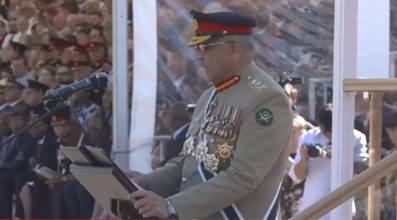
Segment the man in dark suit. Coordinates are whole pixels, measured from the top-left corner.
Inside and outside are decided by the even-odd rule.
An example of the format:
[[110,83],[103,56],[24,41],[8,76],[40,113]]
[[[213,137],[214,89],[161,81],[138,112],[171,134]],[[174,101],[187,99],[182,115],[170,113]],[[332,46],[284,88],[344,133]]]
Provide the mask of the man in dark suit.
[[[35,153],[35,158],[37,163],[41,166],[45,166],[53,170],[57,170],[57,153],[58,145],[57,138],[52,128],[49,124],[51,119],[46,118],[41,120],[32,128],[30,132],[37,141],[37,147]],[[48,112],[42,107],[38,107],[31,111],[31,119],[36,119],[42,116]]]
[[[24,218],[52,218],[51,205],[52,191],[48,185],[47,180],[33,173],[33,180],[27,183],[23,188],[20,196],[24,207]],[[57,152],[58,146],[57,139],[53,130],[49,125],[49,119],[45,118],[37,122],[34,127],[30,131],[31,135],[35,138],[37,145],[33,156],[30,161],[32,169],[37,169],[45,167],[57,172]],[[48,112],[42,107],[37,107],[32,110],[30,115],[32,120],[37,119]]]
[[[76,219],[79,218],[90,218],[93,210],[94,200],[85,188],[76,180],[71,179],[64,182],[63,193],[64,200],[63,200],[65,212],[63,217]],[[88,137],[84,132],[80,124],[76,121],[71,118],[70,108],[68,106],[62,110],[58,111],[51,119],[51,125],[54,129],[55,133],[59,140],[60,146],[71,147],[76,147],[84,145],[90,145]],[[69,168],[70,162],[64,159],[61,163],[62,170],[62,174],[66,175],[70,174]]]
[[[36,143],[33,137],[27,132],[19,135],[11,141],[5,144],[1,144],[0,151],[0,218],[12,218],[12,196],[14,193],[18,195],[21,188],[29,178],[29,158],[32,156]],[[16,134],[19,130],[25,126],[29,118],[28,109],[26,105],[21,103],[13,107],[8,112],[8,118],[7,123],[13,134]]]
[[183,147],[184,141],[185,143],[187,133],[189,126],[189,124],[186,124],[176,131],[174,133],[171,138],[171,139],[167,144],[165,150],[164,160],[162,161],[162,165],[164,165],[171,159],[177,156],[181,151]]
[[180,102],[176,102],[170,109],[170,110],[165,113],[162,119],[163,124],[165,128],[166,128],[168,132],[172,132],[172,138],[166,144],[164,152],[164,158],[161,164],[163,165],[172,158],[178,156],[182,149],[185,141],[190,121],[191,121],[192,107],[186,107],[186,105]]

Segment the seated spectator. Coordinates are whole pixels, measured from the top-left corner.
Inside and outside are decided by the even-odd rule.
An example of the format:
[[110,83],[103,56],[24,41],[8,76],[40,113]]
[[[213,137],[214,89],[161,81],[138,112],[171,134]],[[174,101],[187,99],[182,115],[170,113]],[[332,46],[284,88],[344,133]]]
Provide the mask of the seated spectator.
[[108,62],[107,57],[107,49],[104,43],[105,42],[100,42],[90,41],[92,42],[88,43],[88,48],[87,48],[91,64],[95,67],[94,68],[99,70],[100,69]]
[[40,68],[37,73],[37,81],[43,84],[52,89],[56,87],[55,71],[54,68],[44,67],[45,68]]
[[[31,178],[29,166],[29,160],[33,154],[36,144],[35,140],[28,132],[24,132],[6,143],[2,142],[2,146],[0,152],[0,218],[10,219],[13,217],[12,212],[13,194],[19,195],[22,187]],[[27,123],[29,120],[29,114],[28,107],[23,103],[19,103],[8,109],[7,114],[7,123],[13,135],[17,134]],[[19,197],[18,196],[17,209],[17,214],[22,214]]]
[[6,103],[5,98],[5,90],[4,92],[5,88],[4,86],[1,82],[0,80],[0,107],[4,104]]
[[[75,218],[73,219],[84,218],[86,219],[91,217],[93,209],[94,200],[88,192],[77,180],[71,179],[65,181],[62,189],[63,193],[64,214],[63,218]],[[57,112],[51,119],[51,125],[53,128],[61,146],[65,146],[76,147],[82,145],[92,145],[78,122],[72,119],[69,106]],[[71,174],[70,173],[69,167],[71,162],[65,159],[61,161],[62,174],[67,175]]]
[[109,124],[107,124],[104,112],[100,109],[98,109],[93,116],[87,119],[87,134],[91,143],[94,145],[92,146],[98,147],[104,150],[107,155],[110,156],[111,152],[111,145],[112,141],[111,137],[111,130]]
[[30,71],[29,70],[27,62],[25,58],[21,56],[12,60],[11,61],[11,68],[13,72],[13,76],[16,80],[18,82],[25,86],[27,85],[27,80],[33,78],[33,73]]
[[58,85],[66,85],[72,83],[74,80],[73,74],[68,66],[63,65],[59,65],[56,67],[55,80]]
[[49,88],[48,86],[41,83],[35,80],[28,80],[27,82],[28,84],[26,88],[24,89],[23,93],[23,97],[22,97],[25,103],[32,109],[36,108],[41,106],[45,94]]
[[72,72],[74,80],[80,80],[88,78],[94,71],[89,60],[89,56],[85,48],[74,47],[71,52],[72,58],[70,65]]
[[182,148],[186,138],[186,134],[191,120],[191,116],[189,112],[187,112],[186,105],[182,103],[177,103],[172,106],[170,110],[165,114],[163,120],[164,120],[163,125],[171,131],[171,139],[165,146],[164,153],[164,157],[161,163],[164,164],[169,160],[179,154]]
[[24,86],[21,84],[13,80],[7,80],[6,83],[4,90],[4,98],[6,102],[10,104],[11,103],[18,101],[21,97]]
[[[33,173],[33,179],[22,187],[20,195],[24,210],[24,219],[47,218],[53,218],[52,207],[52,190],[49,184],[45,178]],[[56,172],[57,170],[57,154],[58,146],[57,139],[52,128],[50,127],[48,118],[46,118],[36,123],[36,125],[29,131],[37,143],[37,147],[31,160],[31,165],[32,169],[43,167],[48,168]],[[31,112],[31,120],[37,119],[48,112],[43,108],[37,107]]]

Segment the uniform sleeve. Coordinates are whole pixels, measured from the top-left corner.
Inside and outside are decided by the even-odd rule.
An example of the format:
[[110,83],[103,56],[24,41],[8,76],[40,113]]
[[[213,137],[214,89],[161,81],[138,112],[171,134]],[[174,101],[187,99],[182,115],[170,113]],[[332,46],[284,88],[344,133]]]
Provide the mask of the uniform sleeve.
[[[182,169],[184,161],[184,156],[180,155],[170,160],[162,167],[156,170],[152,173],[148,175],[146,179],[150,189],[154,192],[162,196],[166,197],[174,194],[178,192],[179,190],[182,178]],[[197,103],[197,107],[204,106],[204,104],[208,99],[211,93],[211,89],[206,90],[199,99]],[[201,110],[197,108],[193,115],[193,119],[196,119],[198,116],[198,112]],[[190,132],[190,125],[188,133]],[[197,123],[193,121],[192,123]]]
[[153,172],[147,175],[145,179],[146,180],[150,190],[164,197],[169,196],[178,192],[181,182],[182,169],[184,157],[180,156],[174,158],[169,161],[162,167],[157,169]]
[[[287,153],[281,158],[281,153],[286,151],[292,125],[292,114],[288,103],[284,95],[275,91],[270,91],[261,98],[257,98],[250,109],[244,112],[240,129],[240,133],[236,145],[236,149],[230,167],[207,182],[199,184],[169,198],[171,203],[175,206],[179,219],[189,219],[205,217],[215,213],[221,209],[226,207],[241,199],[254,190],[263,182],[265,178],[272,178],[269,174],[279,160],[283,160],[287,163]],[[268,112],[267,116],[271,115],[266,122],[258,120],[257,113]],[[281,172],[285,169],[280,167]]]

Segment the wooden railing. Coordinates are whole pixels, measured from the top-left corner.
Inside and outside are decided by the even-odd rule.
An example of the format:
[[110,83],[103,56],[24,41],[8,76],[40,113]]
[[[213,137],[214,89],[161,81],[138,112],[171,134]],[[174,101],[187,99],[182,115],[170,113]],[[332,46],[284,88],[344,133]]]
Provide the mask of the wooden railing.
[[304,220],[317,219],[323,215],[327,213],[339,205],[353,197],[355,194],[360,192],[364,190],[370,185],[376,182],[381,178],[394,171],[397,170],[397,152],[395,152],[382,160],[373,165],[373,166],[360,174],[356,176],[349,182],[341,186],[322,199],[293,217],[289,220]]
[[317,219],[351,198],[356,194],[368,188],[368,220],[376,220],[380,219],[380,215],[379,204],[381,200],[380,196],[376,196],[375,189],[380,179],[381,178],[397,170],[397,152],[395,152],[379,162],[380,156],[382,128],[383,98],[384,92],[389,91],[397,91],[397,79],[348,79],[344,81],[344,92],[370,92],[370,140],[369,146],[370,156],[370,166],[367,170],[356,176],[352,180],[341,186],[331,193],[311,206],[294,216],[289,220],[304,220]]

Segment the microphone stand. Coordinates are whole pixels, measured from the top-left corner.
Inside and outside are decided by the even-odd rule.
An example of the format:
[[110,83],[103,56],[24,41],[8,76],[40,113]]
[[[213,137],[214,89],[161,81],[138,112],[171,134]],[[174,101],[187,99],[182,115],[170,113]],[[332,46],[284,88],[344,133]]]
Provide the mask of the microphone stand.
[[0,144],[0,148],[17,138],[17,137],[31,129],[34,125],[46,118],[49,117],[58,111],[66,107],[66,104],[62,103],[64,102],[59,102],[53,108],[49,109],[49,111],[37,118],[33,120],[29,121],[29,123],[22,128],[20,129],[14,134],[8,137],[3,141]]
[[[36,119],[30,122],[14,134],[6,138],[4,141],[0,142],[0,148],[7,144],[23,133],[24,133],[33,127],[37,123],[42,120],[50,116],[61,109],[67,107],[63,102],[73,93],[79,90],[86,89],[93,89],[106,88],[107,78],[103,75],[96,75],[85,80],[81,80],[76,84],[72,84],[69,90],[61,90],[63,92],[55,96],[51,96],[44,98],[44,102],[47,101],[56,103],[55,107],[51,108],[48,112]],[[88,79],[91,87],[85,87]],[[84,84],[82,88],[82,81]]]

